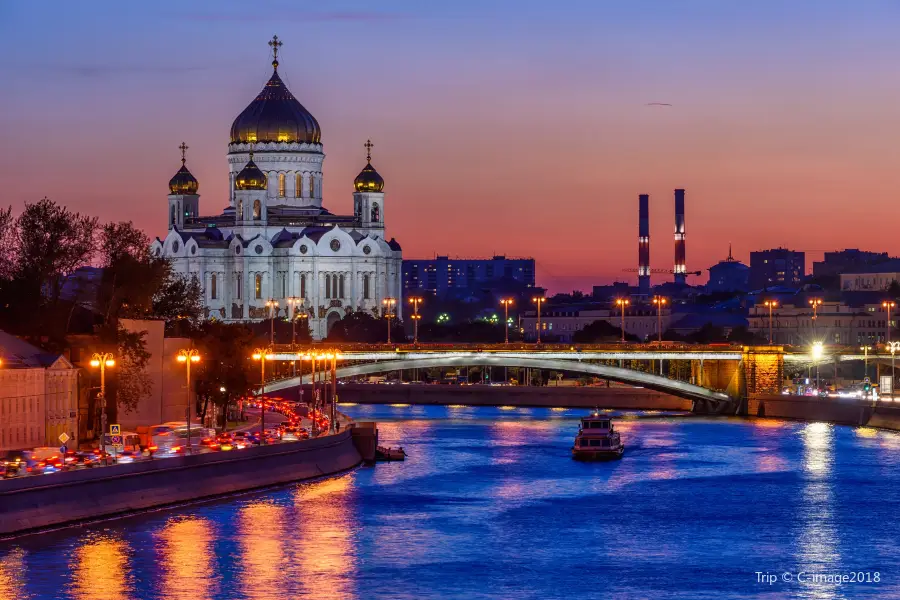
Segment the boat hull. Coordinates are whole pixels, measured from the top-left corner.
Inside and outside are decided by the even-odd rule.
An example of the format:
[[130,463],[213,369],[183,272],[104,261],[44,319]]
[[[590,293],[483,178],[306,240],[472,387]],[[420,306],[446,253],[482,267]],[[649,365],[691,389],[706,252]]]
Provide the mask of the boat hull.
[[621,458],[624,452],[624,444],[616,448],[591,449],[573,448],[572,451],[573,459],[586,462],[616,460]]

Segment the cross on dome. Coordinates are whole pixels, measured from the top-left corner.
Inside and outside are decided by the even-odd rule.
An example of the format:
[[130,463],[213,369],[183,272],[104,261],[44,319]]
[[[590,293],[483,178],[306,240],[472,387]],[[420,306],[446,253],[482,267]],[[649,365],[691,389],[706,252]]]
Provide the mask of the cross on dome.
[[185,144],[183,141],[179,147],[180,151],[181,149],[182,157],[182,164],[184,165],[186,162],[186,150],[190,147]]
[[278,39],[277,35],[273,35],[273,39],[268,42],[268,45],[272,48],[273,52],[273,60],[272,65],[276,70],[279,64],[277,57],[279,49],[284,44]]
[[364,144],[364,146],[367,151],[367,162],[371,163],[371,150],[374,146],[370,139]]

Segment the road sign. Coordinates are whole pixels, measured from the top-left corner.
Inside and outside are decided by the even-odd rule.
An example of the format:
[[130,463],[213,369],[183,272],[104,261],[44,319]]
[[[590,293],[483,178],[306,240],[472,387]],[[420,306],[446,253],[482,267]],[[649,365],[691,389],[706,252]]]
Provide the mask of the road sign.
[[118,446],[122,445],[122,436],[120,435],[110,435],[110,444],[114,446]]
[[70,438],[67,433],[64,432],[60,434],[58,438],[61,443],[65,445]]
[[60,451],[63,455],[64,454],[67,452],[67,446],[64,445],[60,447]]
[[110,435],[119,435],[121,432],[120,425],[118,424],[110,424]]

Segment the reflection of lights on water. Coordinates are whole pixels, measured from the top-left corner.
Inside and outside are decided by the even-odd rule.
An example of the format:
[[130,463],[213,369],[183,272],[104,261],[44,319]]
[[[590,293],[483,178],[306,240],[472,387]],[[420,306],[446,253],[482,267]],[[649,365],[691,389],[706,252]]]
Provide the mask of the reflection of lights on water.
[[338,404],[342,406],[357,406],[357,403],[349,402],[345,402],[339,401]]
[[875,438],[878,434],[878,430],[874,428],[868,427],[859,427],[855,429],[856,435],[860,437],[867,438]]
[[[833,504],[834,500],[829,477],[833,464],[834,444],[834,427],[826,423],[811,423],[802,429],[803,443],[803,466],[809,475],[804,481],[801,491],[804,507],[799,519],[802,526],[798,546],[798,556],[802,566],[806,569],[820,568],[824,565],[838,564],[840,558],[838,553],[839,533],[834,523]],[[831,588],[823,589],[823,594],[815,597],[828,598],[835,597]]]
[[215,586],[214,550],[213,546],[214,534],[212,524],[207,519],[192,518],[183,520],[170,519],[159,535],[163,543],[160,550],[163,575],[162,587],[165,598],[182,598],[186,600],[209,597],[216,593]]
[[410,406],[410,404],[402,404],[398,403],[396,404],[392,404],[388,405],[391,407],[400,408],[405,408]]
[[75,550],[70,569],[74,572],[70,592],[74,599],[94,600],[99,597],[108,598],[129,598],[134,597],[128,565],[129,546],[125,541],[111,537],[91,537],[82,545]]
[[556,412],[562,412],[568,410],[568,408],[562,407],[553,407],[552,406],[551,411]]
[[280,588],[284,582],[285,572],[284,544],[286,537],[283,521],[285,508],[265,502],[255,502],[241,508],[237,523],[238,537],[241,550],[241,558],[238,562],[241,573],[240,583],[244,597],[252,599],[267,599],[272,597],[272,591]]
[[802,431],[804,446],[804,454],[803,465],[806,470],[815,474],[825,474],[830,471],[833,460],[833,427],[827,423],[816,422],[808,424]]
[[500,406],[499,409],[502,410],[507,411],[516,410],[516,407],[514,406]]
[[23,598],[27,597],[25,591],[25,558],[26,554],[24,550],[20,548],[15,548],[0,558],[0,598]]
[[449,410],[450,409],[455,409],[453,410],[461,409],[472,408],[465,405],[455,404],[448,405]]
[[787,426],[787,422],[777,419],[757,418],[755,419],[751,419],[750,422],[754,427],[761,428],[765,428],[778,429],[783,428]]

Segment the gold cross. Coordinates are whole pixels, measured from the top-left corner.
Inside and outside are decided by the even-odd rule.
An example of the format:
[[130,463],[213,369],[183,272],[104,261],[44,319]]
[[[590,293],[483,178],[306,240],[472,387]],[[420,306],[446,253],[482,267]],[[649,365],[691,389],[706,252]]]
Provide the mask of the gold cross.
[[277,56],[279,48],[284,44],[278,38],[275,34],[272,39],[267,44],[272,48],[273,52],[273,67],[277,69],[278,63]]
[[180,151],[181,149],[182,157],[182,161],[183,165],[185,164],[186,160],[186,150],[189,148],[183,141],[179,147]]
[[370,141],[372,140],[367,140],[367,141],[364,145],[364,146],[367,150],[367,162],[371,163],[371,150],[374,146],[374,144]]

